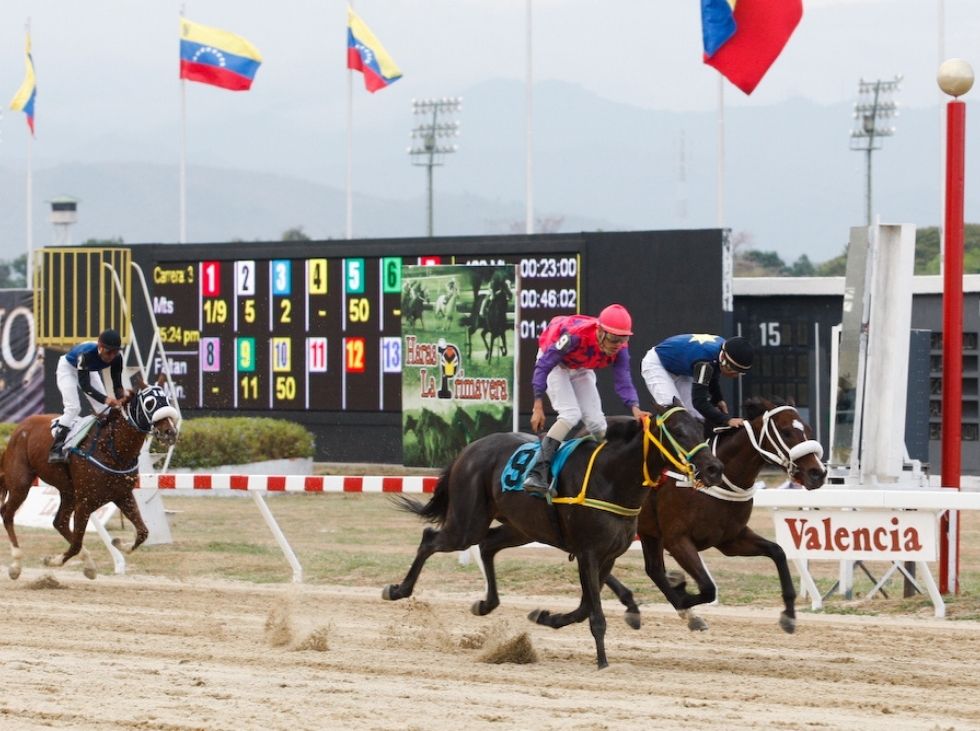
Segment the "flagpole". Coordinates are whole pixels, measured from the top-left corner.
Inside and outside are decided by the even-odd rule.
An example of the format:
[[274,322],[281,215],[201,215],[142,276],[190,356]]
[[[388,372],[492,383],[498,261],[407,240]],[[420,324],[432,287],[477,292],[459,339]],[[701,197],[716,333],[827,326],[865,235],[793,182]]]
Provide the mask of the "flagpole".
[[[33,161],[33,146],[34,132],[32,128],[28,136],[27,155],[26,188],[26,250],[27,258],[25,264],[25,287],[33,287],[33,215],[32,211],[33,191],[33,177],[32,173]],[[25,24],[26,36],[30,39],[31,21],[29,16]],[[36,88],[36,77],[35,79],[35,90]]]
[[724,118],[724,77],[718,73],[718,98],[717,159],[717,179],[716,183],[717,197],[717,226],[721,229],[724,225],[724,167],[725,149]]
[[[186,174],[186,82],[182,77],[180,83],[180,150],[179,173],[179,243],[187,243],[187,230],[186,191],[187,185]],[[185,13],[185,5],[181,4],[180,16],[183,20]]]
[[526,0],[526,185],[526,209],[525,232],[532,235],[534,231],[533,197],[532,132],[532,116],[533,88],[532,58],[532,0]]
[[352,239],[353,231],[352,179],[352,106],[353,70],[348,69],[347,97],[347,159],[346,182],[346,239]]

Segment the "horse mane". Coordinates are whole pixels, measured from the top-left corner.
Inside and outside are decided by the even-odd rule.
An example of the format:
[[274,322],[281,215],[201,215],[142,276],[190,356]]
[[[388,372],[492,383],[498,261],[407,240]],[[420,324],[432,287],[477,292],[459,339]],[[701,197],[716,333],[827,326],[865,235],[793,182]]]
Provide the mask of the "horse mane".
[[607,424],[606,441],[618,441],[627,442],[633,439],[643,428],[641,423],[632,417],[614,417],[609,419]]
[[746,399],[743,403],[743,418],[750,421],[760,416],[766,411],[779,406],[792,405],[786,400],[782,398],[773,396],[769,399],[757,396]]

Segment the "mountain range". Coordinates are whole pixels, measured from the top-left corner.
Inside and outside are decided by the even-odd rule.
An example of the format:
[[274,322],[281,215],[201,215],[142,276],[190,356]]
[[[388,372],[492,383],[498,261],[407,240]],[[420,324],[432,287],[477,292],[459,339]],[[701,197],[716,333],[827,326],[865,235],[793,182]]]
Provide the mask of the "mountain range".
[[[534,207],[539,230],[557,231],[701,228],[717,226],[718,113],[653,110],[612,102],[565,82],[543,82],[535,86],[533,136]],[[817,263],[842,253],[851,226],[865,223],[866,153],[850,150],[851,105],[822,106],[798,98],[770,107],[741,106],[724,109],[724,223],[752,248],[777,252],[789,263],[804,254]],[[298,104],[295,108],[238,119],[238,124],[188,126],[188,229],[190,241],[278,240],[287,229],[298,227],[314,239],[343,238],[346,218],[346,166],[345,119],[327,120]],[[127,244],[177,241],[178,235],[179,145],[177,131],[161,121],[160,127],[114,134],[93,126],[84,149],[46,153],[42,141],[36,142],[33,174],[35,247],[55,242],[46,201],[66,195],[80,199],[71,240],[122,238]],[[434,227],[436,236],[513,233],[524,230],[525,141],[523,84],[511,81],[488,81],[465,90],[457,152],[434,169]],[[425,168],[412,166],[407,150],[413,117],[370,118],[361,104],[356,110],[353,143],[354,238],[418,236],[426,233]],[[903,110],[893,123],[897,130],[872,157],[874,211],[883,221],[935,225],[941,221],[941,119],[939,107]],[[25,165],[6,153],[0,159],[0,259],[12,259],[25,251]],[[967,146],[967,184],[978,165],[978,148]],[[967,199],[967,220],[980,220],[980,201]]]

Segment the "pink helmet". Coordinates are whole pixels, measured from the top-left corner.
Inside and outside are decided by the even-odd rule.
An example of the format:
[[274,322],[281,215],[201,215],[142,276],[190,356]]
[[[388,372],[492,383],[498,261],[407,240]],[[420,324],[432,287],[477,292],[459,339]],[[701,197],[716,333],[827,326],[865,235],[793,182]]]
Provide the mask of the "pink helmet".
[[612,304],[603,309],[598,317],[599,325],[606,331],[614,335],[624,336],[628,336],[632,335],[632,319],[628,311],[621,304]]

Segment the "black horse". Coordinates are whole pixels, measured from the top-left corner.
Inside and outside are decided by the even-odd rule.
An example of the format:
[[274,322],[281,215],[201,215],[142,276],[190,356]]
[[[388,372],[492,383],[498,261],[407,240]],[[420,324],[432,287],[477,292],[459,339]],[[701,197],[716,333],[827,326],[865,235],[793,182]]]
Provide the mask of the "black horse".
[[401,307],[402,318],[409,326],[414,327],[418,321],[420,329],[424,329],[423,313],[425,305],[428,303],[428,296],[423,285],[419,282],[413,282],[404,286],[402,294]]
[[470,313],[470,321],[466,333],[466,345],[468,357],[473,358],[473,333],[480,329],[483,340],[483,346],[486,350],[486,360],[488,364],[493,356],[493,343],[500,340],[500,357],[507,356],[507,332],[510,328],[507,319],[507,313],[510,309],[510,301],[515,296],[509,282],[499,272],[495,272],[490,281],[490,292],[482,297],[477,296],[473,298],[473,309]]
[[[558,478],[557,495],[552,504],[520,490],[521,478],[512,457],[520,446],[536,440],[532,435],[513,433],[492,434],[469,445],[441,475],[432,498],[424,505],[404,496],[396,496],[398,506],[440,527],[425,529],[414,561],[402,582],[385,587],[382,598],[392,600],[410,597],[425,561],[436,552],[460,551],[478,543],[486,570],[487,595],[471,607],[476,615],[486,615],[499,605],[493,559],[500,550],[536,540],[556,547],[577,559],[582,595],[578,608],[564,615],[540,609],[528,615],[533,622],[556,628],[587,619],[596,644],[598,668],[608,666],[604,644],[606,624],[599,599],[601,586],[616,560],[634,541],[637,516],[652,481],[670,461],[709,484],[716,485],[721,481],[722,465],[704,446],[700,424],[678,404],[669,408],[656,407],[655,424],[623,417],[611,419],[604,443],[586,442],[570,455]],[[528,467],[529,457],[521,461],[519,472]],[[490,528],[495,518],[501,525]]]
[[[638,532],[643,548],[646,572],[692,630],[707,630],[707,624],[690,609],[696,605],[711,602],[717,597],[715,584],[700,559],[699,552],[712,547],[729,556],[768,556],[775,564],[779,577],[784,608],[779,620],[780,627],[789,634],[795,630],[795,591],[784,551],[778,544],[757,534],[747,525],[752,512],[755,480],[764,464],[779,466],[793,480],[809,490],[821,487],[826,477],[821,445],[813,439],[812,431],[793,406],[755,398],[746,401],[743,408],[746,419],[745,428],[727,430],[714,437],[711,450],[724,462],[724,487],[694,491],[670,478],[646,499],[638,519]],[[639,628],[639,610],[629,589],[610,574],[605,581],[627,608],[627,624]],[[687,593],[683,573],[666,571],[664,560],[665,549],[696,582],[698,593]]]

